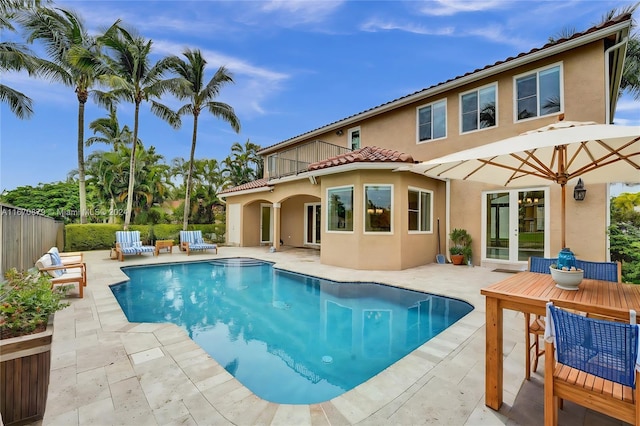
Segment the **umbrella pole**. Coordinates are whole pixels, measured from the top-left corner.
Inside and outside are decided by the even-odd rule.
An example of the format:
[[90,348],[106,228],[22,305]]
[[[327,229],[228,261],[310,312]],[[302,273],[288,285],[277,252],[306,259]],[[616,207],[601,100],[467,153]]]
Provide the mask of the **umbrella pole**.
[[565,234],[566,214],[566,191],[565,184],[562,184],[561,187],[562,192],[561,197],[562,197],[561,206],[561,230],[562,244],[561,248],[565,248],[566,246]]

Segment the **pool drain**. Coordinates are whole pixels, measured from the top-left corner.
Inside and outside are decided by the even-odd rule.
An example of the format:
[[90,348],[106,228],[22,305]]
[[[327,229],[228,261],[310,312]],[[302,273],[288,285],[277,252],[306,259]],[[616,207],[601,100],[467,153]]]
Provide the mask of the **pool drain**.
[[322,362],[329,364],[333,362],[333,358],[330,356],[326,355],[322,357]]

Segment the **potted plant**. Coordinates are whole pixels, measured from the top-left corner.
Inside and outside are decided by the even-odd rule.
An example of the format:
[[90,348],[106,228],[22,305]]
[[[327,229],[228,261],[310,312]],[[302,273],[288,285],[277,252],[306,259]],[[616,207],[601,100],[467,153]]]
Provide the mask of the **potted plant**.
[[452,263],[455,265],[459,265],[465,263],[465,258],[470,261],[472,252],[471,248],[472,238],[465,229],[454,228],[449,235],[452,244],[449,250],[450,252]]
[[36,270],[20,272],[14,268],[5,273],[6,280],[0,284],[0,364],[4,374],[0,396],[0,410],[4,425],[20,424],[34,421],[44,418],[50,373],[51,346],[53,330],[53,313],[69,305],[62,301],[71,286],[57,286],[52,289],[49,274],[41,274]]

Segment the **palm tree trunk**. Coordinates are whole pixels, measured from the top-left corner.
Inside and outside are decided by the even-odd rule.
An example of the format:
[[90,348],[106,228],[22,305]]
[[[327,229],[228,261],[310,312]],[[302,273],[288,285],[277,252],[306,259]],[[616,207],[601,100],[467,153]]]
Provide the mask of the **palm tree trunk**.
[[131,152],[129,176],[129,181],[127,197],[127,205],[125,217],[124,229],[127,230],[130,223],[133,206],[133,200],[135,177],[135,156],[138,138],[138,128],[140,101],[136,99],[134,119],[134,129],[132,147]]
[[78,128],[77,151],[78,164],[79,186],[80,216],[80,224],[87,224],[87,207],[86,194],[85,175],[84,152],[84,115],[86,99],[82,100],[79,94],[78,122]]
[[197,134],[198,118],[198,114],[194,112],[194,121],[192,138],[192,142],[190,154],[189,165],[186,186],[186,190],[184,210],[183,221],[183,230],[187,230],[190,207],[191,186],[192,182],[192,176],[194,164],[194,159],[196,146]]
[[116,204],[115,199],[116,198],[112,197],[110,199],[110,210],[108,219],[108,223],[111,224],[115,224],[115,212]]

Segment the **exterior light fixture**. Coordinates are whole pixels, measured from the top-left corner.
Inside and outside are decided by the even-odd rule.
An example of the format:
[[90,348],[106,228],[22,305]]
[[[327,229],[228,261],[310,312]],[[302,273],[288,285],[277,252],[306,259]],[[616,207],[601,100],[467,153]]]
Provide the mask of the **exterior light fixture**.
[[335,132],[336,134],[336,135],[340,136],[343,135],[343,131],[344,130],[340,129]]
[[578,201],[583,201],[585,198],[587,190],[584,188],[584,184],[581,178],[580,177],[574,189],[574,193],[573,195],[575,200]]

